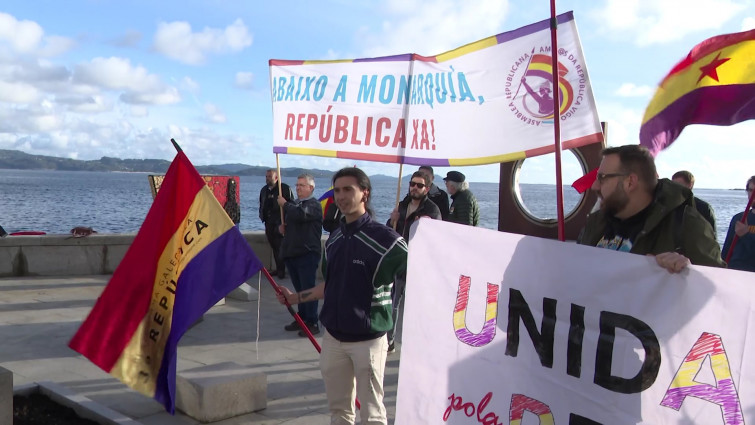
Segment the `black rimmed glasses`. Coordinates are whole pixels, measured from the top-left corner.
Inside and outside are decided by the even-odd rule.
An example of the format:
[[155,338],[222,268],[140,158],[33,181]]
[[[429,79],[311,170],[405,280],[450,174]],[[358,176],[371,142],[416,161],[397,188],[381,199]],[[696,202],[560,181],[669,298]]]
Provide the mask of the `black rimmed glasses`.
[[410,187],[415,187],[415,186],[419,188],[420,189],[424,189],[427,185],[423,183],[413,182],[415,181],[410,181]]
[[597,176],[597,180],[599,184],[602,184],[606,179],[616,177],[623,177],[629,175],[626,173],[598,173]]

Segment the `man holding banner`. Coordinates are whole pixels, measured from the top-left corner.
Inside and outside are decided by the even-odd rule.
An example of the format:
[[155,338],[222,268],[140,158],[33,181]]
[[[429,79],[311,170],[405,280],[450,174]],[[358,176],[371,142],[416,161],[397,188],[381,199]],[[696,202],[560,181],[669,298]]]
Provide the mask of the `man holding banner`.
[[[273,256],[276,269],[269,272],[273,275],[277,275],[280,279],[285,278],[285,266],[280,256],[280,249],[283,237],[279,230],[281,222],[281,212],[277,200],[279,196],[278,185],[278,175],[277,171],[273,169],[266,170],[266,184],[260,189],[259,204],[259,218],[265,225],[265,234],[272,251]],[[281,183],[281,195],[288,201],[292,201],[294,197],[291,189],[286,183]]]
[[[314,177],[309,174],[302,174],[298,176],[296,185],[297,201],[288,202],[283,196],[278,196],[278,205],[284,210],[285,224],[281,224],[281,231],[284,235],[281,247],[280,255],[289,271],[292,283],[297,291],[310,289],[315,286],[321,251],[322,224],[323,216],[321,205],[313,196],[315,185]],[[318,301],[299,304],[298,312],[310,332],[314,335],[320,332],[318,324]],[[284,327],[285,331],[298,331],[298,335],[302,337],[308,336],[296,320]]]
[[434,178],[435,176],[433,167],[426,165],[424,165],[419,167],[418,171],[422,172],[429,181],[430,186],[427,193],[428,198],[437,206],[440,212],[442,220],[447,220],[449,213],[449,201],[448,194],[437,186],[434,182]]
[[[734,215],[731,220],[722,251],[722,259],[728,258],[728,268],[732,269],[755,272],[755,225],[755,212],[751,209],[752,205],[748,205],[745,211]],[[755,175],[748,179],[746,187],[746,194],[750,200],[755,189]],[[747,212],[747,219],[742,222],[742,217]],[[729,255],[730,250],[734,251]]]
[[[426,172],[416,171],[412,176],[409,185],[409,195],[397,205],[391,214],[388,224],[403,236],[408,243],[411,225],[422,217],[428,217],[438,220],[442,219],[441,212],[435,203],[429,199],[429,193],[431,181]],[[395,329],[399,318],[401,302],[404,295],[406,283],[406,276],[396,276],[392,293],[393,311],[393,327],[388,332],[388,353],[395,353]]]
[[689,264],[723,267],[724,263],[720,260],[720,248],[711,227],[694,207],[691,191],[666,179],[658,180],[654,159],[646,147],[638,145],[627,145],[603,149],[603,156],[596,179],[591,188],[601,200],[600,210],[590,215],[577,243],[633,253],[655,255],[658,264],[673,273],[679,272]]
[[386,333],[393,325],[391,313],[391,289],[396,275],[406,275],[408,250],[404,239],[390,228],[372,220],[370,207],[371,185],[369,178],[361,169],[348,167],[342,169],[333,176],[335,202],[345,218],[340,227],[332,232],[325,245],[322,268],[325,281],[311,289],[295,293],[282,286],[278,297],[279,302],[293,304],[324,299],[320,319],[326,331],[323,338],[320,365],[332,418],[331,424],[355,424],[355,394],[360,399],[362,424],[371,425],[387,425],[387,415],[383,400],[383,380],[388,347]]

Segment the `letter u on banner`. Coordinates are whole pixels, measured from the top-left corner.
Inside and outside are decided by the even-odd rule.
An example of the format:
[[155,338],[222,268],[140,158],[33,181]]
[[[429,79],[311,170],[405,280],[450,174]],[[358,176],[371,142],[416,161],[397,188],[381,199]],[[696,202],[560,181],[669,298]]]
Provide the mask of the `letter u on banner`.
[[460,275],[459,284],[453,318],[454,328],[457,339],[464,343],[474,347],[480,347],[488,344],[494,339],[496,332],[499,286],[487,283],[486,309],[485,314],[485,322],[480,333],[473,333],[467,328],[466,321],[466,315],[469,298],[469,292],[471,284],[471,280],[469,276]]

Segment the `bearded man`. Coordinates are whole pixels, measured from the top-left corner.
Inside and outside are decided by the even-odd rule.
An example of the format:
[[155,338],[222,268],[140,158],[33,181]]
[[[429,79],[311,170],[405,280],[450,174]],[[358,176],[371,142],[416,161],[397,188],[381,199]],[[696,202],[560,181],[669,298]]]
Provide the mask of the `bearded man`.
[[433,219],[442,219],[442,215],[438,206],[429,199],[428,193],[432,182],[428,176],[422,171],[417,171],[412,174],[409,186],[409,194],[392,212],[387,224],[388,226],[392,227],[408,241],[411,224],[421,217],[429,217]]
[[696,209],[691,190],[666,179],[658,179],[653,157],[645,147],[638,145],[627,145],[604,149],[596,180],[591,187],[601,200],[600,210],[589,216],[587,222],[578,239],[580,244],[645,255],[654,255],[658,264],[673,273],[679,272],[689,264],[724,267],[720,257],[720,249],[713,230],[709,224]]

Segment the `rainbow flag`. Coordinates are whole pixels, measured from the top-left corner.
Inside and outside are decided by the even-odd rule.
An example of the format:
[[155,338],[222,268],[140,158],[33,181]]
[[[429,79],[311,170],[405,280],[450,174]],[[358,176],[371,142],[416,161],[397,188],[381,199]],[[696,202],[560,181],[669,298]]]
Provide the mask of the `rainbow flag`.
[[261,269],[262,265],[244,238],[183,152],[179,152],[172,163],[138,234],[90,313],[68,345],[86,357],[96,365],[119,379],[130,387],[161,402],[172,415],[175,410],[175,385],[177,345],[183,334],[211,307],[228,293]]
[[334,188],[331,186],[329,190],[324,193],[323,195],[318,198],[318,200],[321,204],[323,215],[325,218],[326,211],[328,206],[334,203]]
[[704,124],[728,126],[743,121],[755,118],[755,29],[746,32],[722,35],[707,39],[693,48],[686,57],[675,66],[663,80],[647,108],[644,115],[640,132],[640,143],[648,148],[654,155],[671,144],[688,124]]

